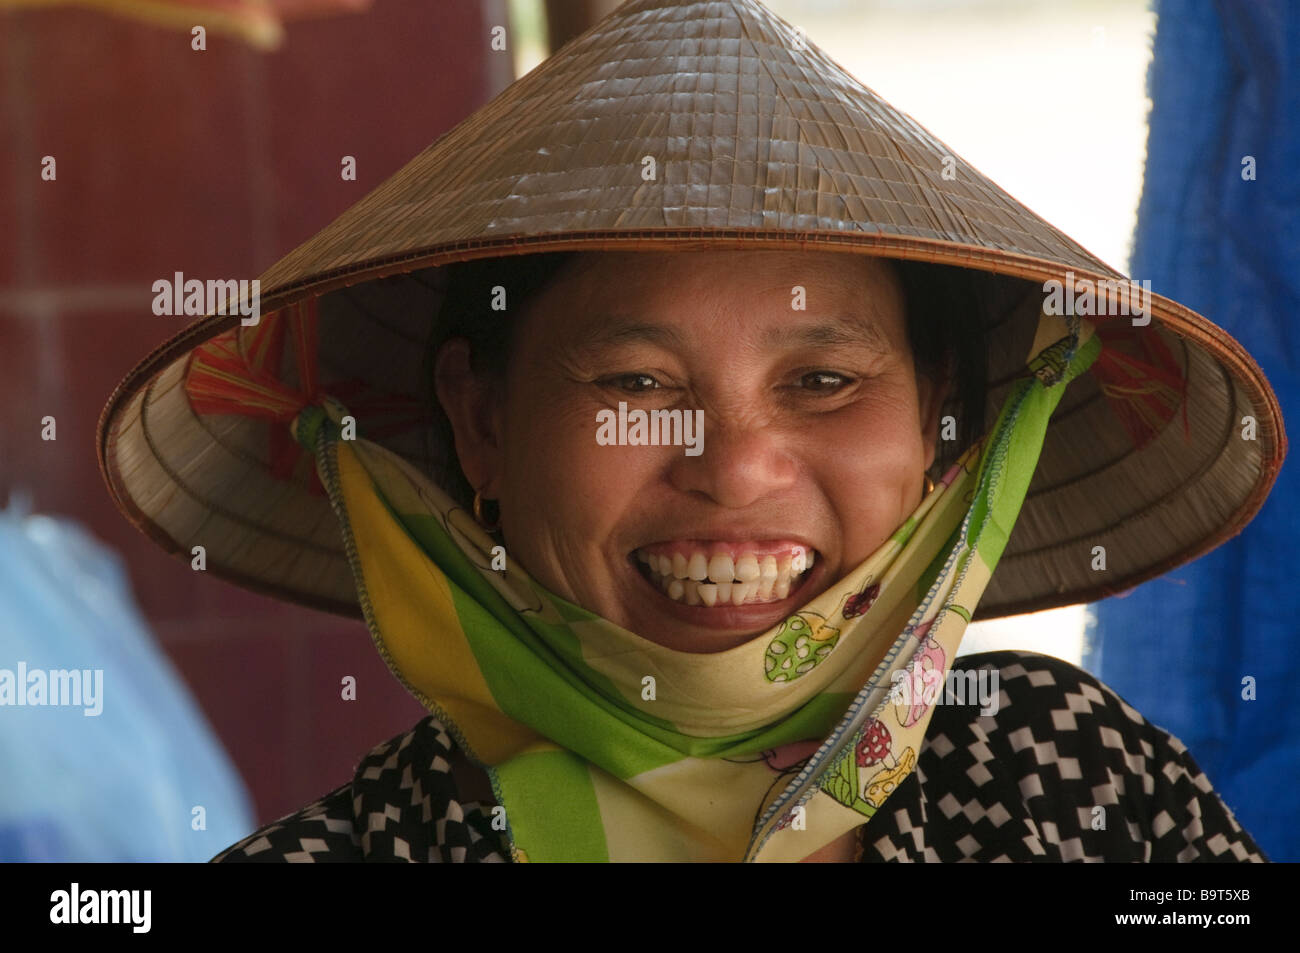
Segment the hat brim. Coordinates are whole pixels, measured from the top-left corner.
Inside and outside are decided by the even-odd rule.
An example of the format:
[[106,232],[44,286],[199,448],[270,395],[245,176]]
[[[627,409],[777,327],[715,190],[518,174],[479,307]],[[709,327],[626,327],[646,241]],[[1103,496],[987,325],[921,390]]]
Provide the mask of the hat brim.
[[[198,414],[185,385],[196,350],[217,341],[238,342],[281,321],[303,301],[317,299],[318,363],[324,393],[344,378],[425,406],[430,398],[422,360],[441,292],[437,266],[468,258],[547,251],[750,249],[838,251],[952,265],[985,273],[1002,306],[990,309],[989,420],[1023,365],[1042,300],[1042,282],[1065,278],[1062,265],[985,249],[886,236],[820,235],[762,230],[708,236],[667,230],[654,236],[560,235],[443,250],[416,260],[375,264],[369,271],[317,276],[313,284],[271,294],[257,328],[241,327],[238,316],[213,315],[180,332],[135,368],[111,398],[100,421],[99,461],[115,500],[130,520],[168,550],[190,560],[194,546],[203,546],[208,570],[243,586],[328,611],[359,616],[351,572],[329,503],[313,489],[307,453],[293,473],[272,474],[270,431],[279,424],[239,414]],[[1137,448],[1092,374],[1072,382],[1056,411],[1024,507],[975,618],[983,619],[1096,600],[1125,590],[1196,558],[1240,532],[1263,503],[1281,465],[1286,445],[1276,398],[1251,356],[1223,330],[1173,301],[1152,294],[1150,332],[1164,338],[1186,381],[1186,401],[1145,446]],[[415,425],[379,441],[426,469],[442,467],[447,449],[431,445],[428,428]],[[285,347],[277,373],[291,386],[298,385],[293,349]],[[1074,267],[1075,281],[1113,279]],[[1243,439],[1243,418],[1255,418],[1254,439]],[[1105,547],[1105,569],[1097,569],[1097,546]]]

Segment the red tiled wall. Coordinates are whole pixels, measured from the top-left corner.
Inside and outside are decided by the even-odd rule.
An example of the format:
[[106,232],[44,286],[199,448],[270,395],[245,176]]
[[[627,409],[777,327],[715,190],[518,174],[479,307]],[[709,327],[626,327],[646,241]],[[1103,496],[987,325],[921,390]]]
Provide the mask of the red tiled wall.
[[[250,788],[260,823],[286,814],[346,780],[365,751],[418,721],[424,711],[388,673],[361,624],[248,593],[166,556],[118,514],[101,482],[95,459],[94,428],[108,394],[134,363],[188,320],[153,316],[151,283],[176,271],[200,278],[254,276],[317,231],[511,80],[509,64],[489,48],[485,22],[504,23],[503,3],[376,1],[370,11],[289,23],[284,47],[266,54],[209,31],[207,51],[191,51],[189,33],[72,9],[0,13],[0,122],[4,163],[0,168],[0,499],[14,490],[29,490],[39,511],[74,517],[125,556],[139,601],[160,643],[185,678]],[[357,157],[357,182],[344,182],[338,175],[343,154]],[[57,441],[41,441],[39,420],[47,414],[57,419]],[[41,181],[40,161],[47,154],[57,158],[57,182]],[[357,701],[339,700],[342,676],[358,678]]]

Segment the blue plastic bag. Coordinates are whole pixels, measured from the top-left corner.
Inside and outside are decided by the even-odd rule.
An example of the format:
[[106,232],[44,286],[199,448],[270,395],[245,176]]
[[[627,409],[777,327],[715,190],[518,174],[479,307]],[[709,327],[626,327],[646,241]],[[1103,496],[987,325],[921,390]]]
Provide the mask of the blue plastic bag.
[[118,557],[69,520],[24,515],[20,506],[0,512],[0,793],[0,861],[206,861],[255,828],[249,797],[238,775],[176,671],[154,641],[131,596],[128,580]]

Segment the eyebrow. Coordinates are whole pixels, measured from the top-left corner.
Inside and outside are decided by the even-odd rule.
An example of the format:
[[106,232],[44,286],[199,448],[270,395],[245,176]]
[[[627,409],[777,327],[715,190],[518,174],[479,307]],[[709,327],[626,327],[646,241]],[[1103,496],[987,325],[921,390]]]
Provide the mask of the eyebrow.
[[[762,335],[762,343],[769,346],[788,347],[802,346],[809,347],[862,346],[881,353],[891,353],[894,349],[887,337],[876,323],[858,320],[836,315],[815,323],[771,327]],[[586,339],[584,350],[633,342],[645,342],[681,349],[684,343],[677,331],[667,326],[637,322],[631,319],[614,316],[604,317]]]
[[827,347],[838,346],[863,346],[882,353],[889,353],[893,349],[887,337],[876,323],[856,320],[840,316],[832,316],[823,322],[770,328],[763,337],[765,343],[778,345]]

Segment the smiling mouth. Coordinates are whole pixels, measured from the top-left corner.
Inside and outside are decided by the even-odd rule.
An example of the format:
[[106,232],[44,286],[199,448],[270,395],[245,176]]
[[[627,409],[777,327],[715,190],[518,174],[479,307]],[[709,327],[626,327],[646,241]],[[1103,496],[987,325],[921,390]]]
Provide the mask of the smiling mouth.
[[635,550],[632,557],[642,575],[669,599],[689,605],[710,608],[776,603],[785,600],[807,577],[815,562],[815,550],[805,545],[775,542],[770,544],[748,543],[711,543],[707,545],[686,543],[658,544]]

